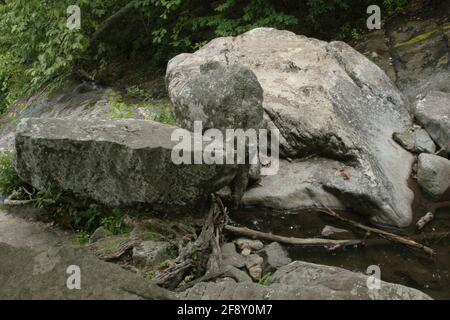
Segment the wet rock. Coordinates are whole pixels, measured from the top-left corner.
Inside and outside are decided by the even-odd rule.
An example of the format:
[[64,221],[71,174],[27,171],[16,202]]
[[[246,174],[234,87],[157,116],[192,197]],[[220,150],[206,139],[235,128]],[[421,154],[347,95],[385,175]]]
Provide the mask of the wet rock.
[[263,266],[263,273],[273,272],[280,267],[289,264],[291,261],[286,250],[280,244],[276,242],[272,242],[272,243],[266,246],[260,251],[257,253],[264,259]]
[[264,261],[262,257],[260,255],[256,254],[250,254],[250,255],[246,257],[246,260],[245,265],[249,273],[249,274],[254,280],[258,281],[261,279],[263,270],[262,265]]
[[104,238],[108,237],[112,235],[112,233],[103,227],[102,226],[98,228],[91,234],[89,241],[91,242],[89,243],[93,243],[103,238]]
[[395,141],[399,143],[402,147],[409,151],[416,153],[433,153],[436,151],[436,147],[433,141],[429,135],[425,130],[421,129],[414,130],[407,130],[402,132],[398,132],[394,133],[393,137]]
[[[306,173],[314,179],[303,179],[303,170],[298,178],[293,176],[294,185],[280,184],[289,189],[289,197],[281,190],[265,190],[245,201],[245,194],[242,202],[265,203],[262,194],[269,195],[269,201],[283,208],[285,198],[292,197],[285,205],[291,205],[295,202],[293,193],[307,195],[310,189],[317,193],[320,202],[338,199],[341,205],[371,216],[374,222],[406,227],[412,220],[411,204],[413,195],[407,184],[413,157],[392,142],[392,133],[404,130],[412,125],[405,100],[383,71],[349,46],[341,42],[325,42],[270,28],[257,28],[236,37],[228,37],[215,39],[193,54],[182,54],[172,59],[168,64],[166,75],[169,94],[173,100],[179,93],[180,84],[201,75],[201,66],[210,61],[243,65],[253,71],[264,90],[264,124],[266,128],[277,128],[280,132],[280,151],[283,157],[288,157],[296,161],[312,163],[315,171]],[[265,179],[278,179],[271,176],[262,178],[260,188],[265,189],[267,184]],[[318,162],[325,165],[313,165]],[[280,199],[272,194],[279,194]]]
[[431,300],[429,296],[415,289],[396,284],[381,281],[380,289],[368,289],[367,284],[368,276],[340,268],[314,264],[300,261],[295,261],[290,264],[280,268],[277,272],[270,277],[271,284],[266,286],[254,283],[211,283],[201,282],[179,295],[180,299],[201,299],[207,300],[211,299],[228,300],[301,300],[342,300],[346,299],[357,300]]
[[242,255],[237,252],[236,248],[234,243],[226,243],[221,246],[222,257],[222,263],[225,265],[229,265],[233,266],[237,268],[241,268],[245,266],[246,262],[246,258]]
[[450,93],[434,91],[431,91],[422,98],[418,99],[415,107],[414,114],[418,121],[422,124],[429,134],[438,145],[449,153],[450,153]]
[[168,242],[160,241],[145,241],[134,247],[132,251],[132,258],[134,263],[139,265],[146,266],[151,266],[170,258],[168,252],[170,245]]
[[439,199],[447,190],[450,186],[450,160],[436,155],[420,154],[418,159],[418,163],[417,180],[419,185],[430,195],[435,199]]
[[137,120],[85,120],[30,118],[22,121],[17,131],[15,142],[16,155],[15,166],[20,177],[39,190],[46,190],[50,185],[54,189],[79,197],[91,199],[109,206],[147,204],[156,211],[161,211],[165,213],[192,212],[198,213],[199,208],[204,205],[209,194],[229,184],[235,177],[237,170],[235,165],[182,164],[177,166],[172,160],[172,151],[178,142],[171,141],[171,135],[176,127],[151,121]]
[[[18,248],[0,242],[0,284],[0,298],[5,299],[48,299],[52,300],[81,299],[133,299],[175,299],[174,294],[151,283],[136,274],[126,271],[116,264],[104,262],[94,257],[89,251],[79,247],[64,246],[51,248],[44,252],[39,253],[29,248]],[[69,276],[67,272],[69,266],[79,266],[81,273],[81,290],[69,290],[66,284]]]

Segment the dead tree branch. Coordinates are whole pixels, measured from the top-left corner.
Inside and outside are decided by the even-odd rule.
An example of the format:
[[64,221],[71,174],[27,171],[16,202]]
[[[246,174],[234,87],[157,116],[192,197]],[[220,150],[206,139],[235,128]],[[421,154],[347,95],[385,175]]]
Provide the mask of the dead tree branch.
[[321,212],[326,214],[359,229],[372,233],[389,240],[395,242],[417,249],[422,251],[426,253],[431,256],[435,254],[434,250],[415,241],[389,232],[372,227],[366,226],[358,222],[342,217],[332,210],[328,208],[326,209],[317,209],[318,212]]
[[244,227],[238,227],[227,225],[224,228],[224,230],[235,235],[249,238],[262,240],[267,241],[272,241],[290,245],[307,246],[328,246],[333,248],[361,244],[365,242],[362,240],[337,240],[317,238],[304,238],[286,237],[263,232],[254,230]]

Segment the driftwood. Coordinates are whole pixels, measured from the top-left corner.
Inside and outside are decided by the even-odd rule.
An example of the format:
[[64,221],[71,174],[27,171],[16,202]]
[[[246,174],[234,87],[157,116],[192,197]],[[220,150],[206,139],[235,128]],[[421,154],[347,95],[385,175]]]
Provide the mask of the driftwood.
[[335,218],[352,226],[370,233],[373,233],[379,236],[389,240],[395,242],[420,250],[426,253],[431,256],[435,254],[434,250],[415,241],[411,239],[397,235],[393,233],[378,229],[373,227],[369,227],[355,221],[342,217],[332,210],[328,208],[325,209],[317,209],[318,212],[321,212]]
[[417,221],[416,226],[418,230],[422,230],[425,226],[426,225],[434,219],[434,215],[432,211],[428,212],[422,217]]
[[417,228],[419,231],[423,229],[427,224],[433,220],[437,210],[444,208],[450,207],[450,201],[446,201],[442,202],[432,203],[427,206],[428,210],[428,211],[424,216],[420,218],[416,224]]
[[304,238],[286,237],[258,231],[254,230],[244,227],[237,227],[229,225],[224,226],[224,230],[235,235],[255,239],[277,242],[290,245],[305,246],[324,246],[331,247],[334,249],[345,246],[361,244],[364,243],[364,240],[337,240],[317,238]]
[[223,227],[228,221],[227,212],[223,206],[219,198],[211,194],[211,204],[204,224],[201,232],[195,241],[188,242],[186,245],[179,245],[178,257],[168,262],[168,267],[160,273],[155,276],[154,282],[159,285],[166,288],[173,289],[177,287],[184,278],[186,274],[194,265],[193,257],[196,253],[203,252],[201,253],[210,252],[205,275],[197,280],[202,281],[220,274],[221,254],[222,231]]

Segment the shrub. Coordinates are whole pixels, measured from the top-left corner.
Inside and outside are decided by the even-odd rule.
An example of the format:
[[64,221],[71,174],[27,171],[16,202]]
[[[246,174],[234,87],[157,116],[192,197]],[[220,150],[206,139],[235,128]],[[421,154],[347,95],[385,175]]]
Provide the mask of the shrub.
[[20,178],[17,174],[13,166],[12,154],[8,152],[0,152],[0,191],[6,195],[12,194],[15,191],[19,191],[21,187],[23,187],[26,185]]

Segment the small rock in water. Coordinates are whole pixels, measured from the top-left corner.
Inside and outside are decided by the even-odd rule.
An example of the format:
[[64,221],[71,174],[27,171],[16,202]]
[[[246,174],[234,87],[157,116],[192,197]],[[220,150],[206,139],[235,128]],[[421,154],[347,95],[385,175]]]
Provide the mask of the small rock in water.
[[161,241],[144,241],[138,246],[134,247],[132,255],[134,263],[146,266],[150,266],[169,258],[168,249],[171,245],[167,242]]
[[419,185],[431,196],[438,201],[442,196],[450,187],[450,160],[436,155],[426,154],[419,154],[418,161],[418,165],[417,180]]

